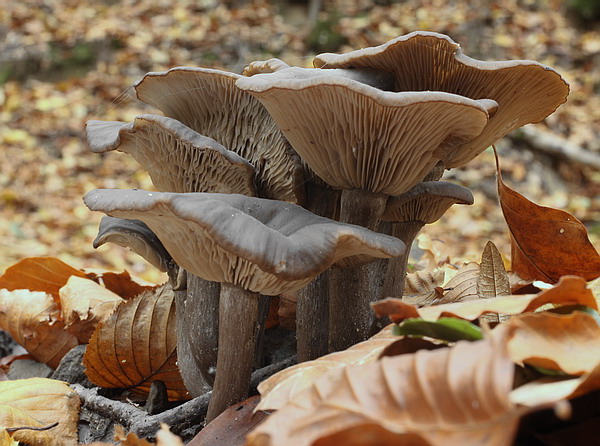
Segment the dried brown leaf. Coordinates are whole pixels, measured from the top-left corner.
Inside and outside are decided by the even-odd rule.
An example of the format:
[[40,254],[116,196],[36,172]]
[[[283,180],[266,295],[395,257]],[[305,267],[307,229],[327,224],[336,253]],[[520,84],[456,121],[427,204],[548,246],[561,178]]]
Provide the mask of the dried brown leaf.
[[156,436],[156,443],[152,443],[151,443],[144,439],[140,439],[136,434],[132,433],[126,434],[121,426],[115,426],[115,441],[118,441],[121,446],[152,446],[156,444],[156,446],[183,446],[183,443],[179,437],[170,432],[167,425],[161,423],[161,427]]
[[[521,411],[510,402],[509,397],[513,379],[513,365],[507,353],[506,342],[509,332],[508,327],[498,327],[496,335],[477,342],[460,341],[452,347],[393,357],[385,357],[376,362],[341,368],[328,373],[274,414],[248,436],[248,446],[266,446],[275,445],[298,446],[333,443],[319,440],[362,425],[376,425],[400,438],[404,435],[415,444],[447,445],[452,444],[471,444],[504,445],[509,444],[514,434]],[[377,445],[376,441],[365,445]]]
[[35,360],[47,364],[53,368],[57,366],[63,356],[72,348],[78,344],[77,338],[64,330],[64,324],[60,319],[60,313],[53,297],[49,294],[37,291],[21,290],[8,291],[4,289],[0,291],[0,329],[7,331],[17,343],[24,347]]
[[453,302],[467,301],[476,299],[480,299],[477,293],[477,281],[481,267],[476,262],[471,262],[464,265],[449,282],[444,285],[444,289],[447,290],[444,295],[439,301],[439,304],[445,304]]
[[0,278],[0,289],[4,288],[10,290],[27,289],[31,291],[39,291],[47,293],[58,299],[59,294],[59,290],[67,281],[72,276],[87,277],[85,273],[70,266],[56,258],[46,257],[33,257],[27,258],[8,268]]
[[88,271],[87,274],[88,278],[98,282],[106,288],[126,300],[130,299],[140,294],[145,291],[151,290],[156,285],[148,285],[139,283],[131,277],[127,271],[125,271],[118,273],[107,271],[97,272],[99,271]]
[[479,275],[477,279],[477,293],[480,298],[492,298],[505,295],[510,295],[511,291],[509,279],[500,253],[495,245],[489,240],[483,251]]
[[562,400],[571,399],[586,394],[595,390],[600,389],[600,363],[597,363],[593,369],[579,378],[571,379],[565,379],[554,377],[546,377],[526,384],[515,389],[511,393],[510,398],[513,403],[523,406],[532,407],[548,406]]
[[116,311],[105,321],[99,324],[91,338],[84,359],[87,375],[94,384],[109,388],[129,388],[138,393],[147,394],[152,381],[159,380],[166,384],[170,400],[189,398],[176,365],[176,336],[174,296],[172,289],[165,284],[152,291],[148,291],[118,306]]
[[329,354],[317,359],[295,365],[275,374],[260,384],[258,388],[262,398],[256,410],[277,410],[292,400],[302,391],[308,387],[317,379],[331,370],[341,368],[350,365],[361,364],[375,361],[387,346],[399,338],[391,333],[392,327],[390,325],[368,340],[355,345],[346,350]]
[[593,316],[579,311],[564,315],[546,312],[521,315],[513,318],[509,323],[517,328],[514,333],[509,343],[509,354],[515,363],[525,363],[530,365],[563,372],[573,375],[582,375],[592,370],[600,361],[600,327]]
[[222,413],[199,432],[188,444],[188,446],[244,446],[246,435],[266,418],[268,414],[261,411],[255,412],[254,410],[260,400],[260,396],[256,395],[230,407]]
[[93,281],[75,276],[71,276],[66,284],[59,290],[62,318],[66,326],[66,330],[76,336],[80,343],[88,343],[90,338],[98,323],[106,319],[115,309],[124,300],[116,294]]
[[498,158],[496,153],[498,189],[501,208],[511,234],[512,270],[524,279],[539,280],[555,284],[563,275],[574,275],[584,277],[588,282],[600,276],[600,256],[589,240],[586,228],[578,219],[565,211],[537,205],[503,184]]
[[0,426],[7,427],[18,427],[27,426],[42,427],[58,422],[58,426],[46,431],[20,430],[14,433],[13,438],[27,444],[44,446],[51,445],[63,446],[72,445],[77,445],[77,425],[79,418],[79,410],[80,400],[76,393],[63,382],[42,378],[32,378],[20,380],[0,382]]
[[407,304],[398,299],[390,298],[371,304],[378,317],[388,316],[394,322],[398,323],[407,318],[420,317],[427,320],[436,320],[443,316],[456,317],[468,320],[474,320],[486,313],[494,313],[517,314],[533,311],[542,306],[549,303],[557,305],[582,305],[598,310],[598,306],[591,291],[586,286],[586,281],[579,277],[564,276],[554,287],[544,290],[537,294],[508,296],[489,299],[481,299],[420,308]]
[[404,296],[412,296],[428,294],[436,288],[443,285],[444,277],[445,275],[443,269],[436,269],[432,271],[417,271],[413,273],[407,274],[405,282]]

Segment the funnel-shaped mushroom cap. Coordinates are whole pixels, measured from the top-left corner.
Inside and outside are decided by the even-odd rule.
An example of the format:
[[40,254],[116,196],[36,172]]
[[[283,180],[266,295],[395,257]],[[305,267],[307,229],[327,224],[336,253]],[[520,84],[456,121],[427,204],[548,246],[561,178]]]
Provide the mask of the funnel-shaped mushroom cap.
[[138,220],[130,220],[112,217],[108,216],[104,216],[101,221],[98,232],[98,234],[93,242],[93,247],[97,248],[109,242],[128,248],[143,258],[159,270],[165,272],[174,266],[173,260],[156,235],[150,229],[147,225]]
[[161,191],[178,192],[196,192],[237,193],[254,196],[256,192],[253,180],[254,168],[247,161],[210,138],[203,136],[176,120],[156,115],[140,115],[131,123],[112,121],[87,121],[86,130],[89,146],[93,152],[100,153],[112,150],[118,150],[130,154],[147,170],[155,186]]
[[213,139],[250,162],[256,170],[258,194],[267,198],[293,202],[301,202],[303,197],[303,185],[302,170],[299,158],[291,148],[263,106],[253,97],[235,87],[235,81],[242,76],[217,70],[198,68],[180,67],[164,72],[149,73],[134,85],[139,99],[158,108],[166,115],[179,121],[199,133]]
[[556,71],[549,67],[533,61],[523,60],[487,62],[476,60],[464,55],[459,45],[447,36],[436,33],[418,31],[399,37],[379,46],[361,49],[340,55],[329,53],[318,55],[313,62],[316,67],[325,69],[342,68],[373,68],[388,73],[395,73],[395,91],[444,91],[475,99],[494,99],[500,105],[497,112],[483,131],[477,138],[462,147],[445,166],[449,168],[462,165],[474,158],[494,142],[511,131],[526,124],[539,122],[553,112],[561,104],[565,102],[569,91],[568,85]]
[[246,289],[268,295],[275,295],[298,290],[310,282],[315,276],[335,263],[347,265],[370,258],[387,258],[401,255],[405,248],[401,241],[393,237],[376,233],[357,226],[339,223],[313,214],[299,206],[288,203],[239,195],[196,193],[185,194],[159,193],[137,190],[94,190],[85,195],[84,202],[92,210],[101,211],[115,217],[142,220],[156,234],[177,264],[194,274],[207,280],[230,283]]
[[326,70],[311,70],[309,77],[300,68],[288,68],[269,74],[260,74],[238,80],[237,85],[257,97],[269,111],[295,149],[312,170],[325,182],[336,188],[358,189],[398,196],[423,179],[439,160],[451,159],[455,150],[475,138],[488,122],[488,111],[496,107],[495,101],[477,101],[444,92],[408,92],[400,93],[386,92],[344,77],[319,74]]
[[393,222],[398,222],[419,221],[425,224],[430,224],[436,221],[454,204],[460,204],[471,205],[475,201],[470,190],[462,186],[452,183],[444,181],[426,181],[418,184],[405,193],[399,196],[389,198],[387,204],[382,220]]
[[87,121],[86,128],[88,142],[93,152],[100,153],[115,149],[127,153],[134,157],[138,163],[145,167],[158,190],[171,192],[212,192],[251,195],[256,195],[253,178],[255,170],[250,163],[240,156],[227,149],[213,139],[203,136],[174,119],[156,115],[141,115],[130,123],[115,121]]

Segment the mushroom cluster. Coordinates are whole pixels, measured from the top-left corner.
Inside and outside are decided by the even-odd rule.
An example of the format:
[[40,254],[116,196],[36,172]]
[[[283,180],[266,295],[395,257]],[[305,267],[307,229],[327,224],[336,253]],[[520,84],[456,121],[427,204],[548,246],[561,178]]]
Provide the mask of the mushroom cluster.
[[95,153],[117,150],[128,153],[147,169],[158,192],[129,190],[96,190],[83,197],[88,208],[106,213],[95,247],[108,241],[131,247],[154,265],[168,271],[176,292],[178,361],[187,388],[194,397],[213,386],[207,421],[246,396],[270,296],[297,292],[297,344],[299,361],[311,359],[364,340],[376,325],[368,303],[388,295],[402,296],[409,247],[423,225],[437,221],[452,204],[473,204],[472,194],[464,187],[439,180],[444,170],[465,164],[502,136],[527,123],[540,122],[566,100],[569,86],[555,70],[533,61],[484,62],[468,58],[450,38],[433,32],[414,32],[378,46],[342,54],[321,54],[314,59],[314,68],[291,67],[278,59],[251,63],[241,75],[211,69],[182,67],[147,75],[134,86],[139,99],[160,109],[165,116],[143,114],[130,123],[90,121],[87,126],[88,143]]

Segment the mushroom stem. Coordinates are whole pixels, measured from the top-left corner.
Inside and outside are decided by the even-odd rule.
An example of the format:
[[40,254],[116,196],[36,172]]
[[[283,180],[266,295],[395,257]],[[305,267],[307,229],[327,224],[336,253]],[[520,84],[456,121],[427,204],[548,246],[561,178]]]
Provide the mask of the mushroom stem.
[[326,271],[319,275],[305,287],[298,291],[297,297],[296,318],[296,331],[297,353],[298,362],[301,362],[315,359],[328,353],[328,317],[329,313],[328,288],[328,272]]
[[406,246],[406,251],[401,256],[389,259],[387,269],[385,280],[381,294],[381,298],[392,297],[402,298],[407,271],[407,265],[412,244],[417,235],[424,225],[423,221],[407,221],[409,222],[393,223],[391,231],[392,235],[402,240]]
[[[368,304],[380,297],[374,284],[377,276],[373,270],[374,265],[364,264],[348,268],[332,268],[329,272],[329,336],[328,347],[330,352],[345,349],[352,345],[367,339],[374,316]],[[380,218],[386,206],[387,196],[382,194],[377,194],[362,190],[343,190],[341,196],[340,221],[345,223],[356,224],[372,230],[377,230]]]
[[[328,324],[329,306],[327,270],[318,276],[305,287],[298,291],[297,295],[296,318],[296,337],[298,362],[315,359],[328,353]],[[306,185],[306,208],[315,214],[324,217],[334,219],[339,209],[340,190],[335,190],[327,186],[320,185],[309,181]]]
[[221,285],[217,282],[207,281],[188,272],[187,277],[187,290],[175,291],[177,331],[178,365],[184,382],[191,396],[196,397],[206,392],[208,386],[213,385],[217,359],[219,314],[218,310]]
[[217,372],[205,422],[208,423],[230,406],[246,397],[249,390],[250,378],[255,362],[255,356],[260,335],[263,331],[259,318],[262,300],[268,301],[269,297],[228,284],[222,282],[219,306],[219,348],[217,362]]

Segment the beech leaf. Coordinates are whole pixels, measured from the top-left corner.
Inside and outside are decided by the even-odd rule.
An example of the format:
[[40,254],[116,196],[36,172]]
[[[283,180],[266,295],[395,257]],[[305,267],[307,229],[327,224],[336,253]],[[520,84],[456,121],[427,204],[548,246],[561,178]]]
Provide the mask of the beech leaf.
[[479,275],[477,279],[477,293],[480,298],[491,298],[511,294],[510,282],[500,253],[495,245],[489,240],[483,251]]
[[343,351],[335,352],[314,360],[301,363],[278,372],[259,384],[258,389],[262,399],[255,410],[277,410],[295,398],[297,394],[310,386],[315,380],[331,370],[342,368],[348,365],[366,363],[375,361],[387,346],[398,340],[397,336],[391,333],[393,325],[389,325],[376,335]]
[[496,157],[498,186],[500,205],[511,235],[512,270],[524,279],[556,283],[563,275],[575,275],[583,277],[587,282],[600,276],[600,256],[589,240],[586,228],[578,219],[564,211],[535,204],[507,186],[503,183],[497,153],[495,152]]
[[85,273],[70,266],[56,258],[46,257],[30,257],[22,260],[6,269],[5,273],[0,278],[0,289],[4,288],[8,290],[27,289],[31,291],[39,291],[47,293],[58,299],[59,294],[59,290],[67,281],[72,276],[87,278]]
[[79,418],[79,411],[80,401],[78,395],[63,382],[42,378],[31,378],[18,380],[0,382],[0,425],[6,428],[27,426],[42,427],[58,422],[57,426],[49,430],[40,431],[26,430],[18,430],[13,435],[13,439],[32,445],[55,445],[60,446],[77,445],[77,425]]
[[471,262],[461,267],[450,281],[444,285],[445,293],[443,297],[439,300],[438,304],[444,304],[452,302],[466,301],[470,300],[479,299],[477,291],[477,282],[480,271],[480,267],[477,263]]
[[91,338],[84,357],[85,372],[92,383],[107,388],[127,388],[144,395],[148,392],[152,381],[159,380],[165,383],[170,399],[175,400],[189,398],[176,365],[176,336],[174,295],[170,286],[164,285],[140,295],[119,305],[114,313],[105,321],[99,324]]
[[23,289],[11,291],[0,289],[0,329],[7,331],[16,342],[25,348],[35,360],[46,364],[55,369],[64,355],[71,349],[78,344],[77,338],[65,330],[64,324],[60,319],[60,313],[57,305],[51,295],[44,292],[24,290]]
[[401,324],[393,328],[392,332],[397,335],[412,336],[421,336],[451,342],[462,340],[473,341],[483,339],[481,328],[469,322],[462,319],[442,317],[436,321],[427,321],[420,318],[413,318],[404,320]]
[[[371,432],[382,433],[386,431],[394,434],[394,439],[415,440],[414,444],[446,445],[451,444],[476,444],[501,445],[510,444],[522,412],[509,401],[509,393],[512,387],[514,366],[507,354],[506,343],[510,328],[501,326],[495,329],[497,335],[473,342],[460,341],[453,346],[430,351],[420,351],[414,354],[383,358],[375,362],[336,369],[321,377],[311,386],[270,417],[248,436],[248,446],[269,446],[273,445],[302,446],[317,444],[332,444],[331,437],[350,429],[368,425]],[[390,434],[384,437],[390,445]],[[365,445],[378,445],[374,441]]]
[[548,312],[524,314],[511,319],[509,324],[517,327],[509,343],[509,354],[515,362],[528,364],[532,366],[561,371],[571,375],[582,375],[592,370],[600,361],[600,327],[595,317],[583,312],[576,311],[565,315]]

